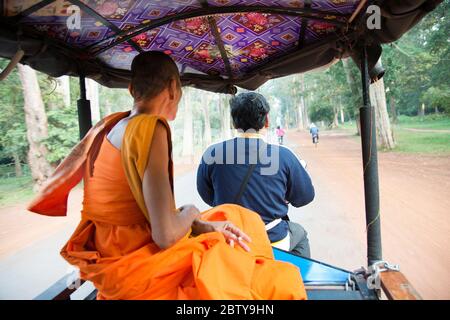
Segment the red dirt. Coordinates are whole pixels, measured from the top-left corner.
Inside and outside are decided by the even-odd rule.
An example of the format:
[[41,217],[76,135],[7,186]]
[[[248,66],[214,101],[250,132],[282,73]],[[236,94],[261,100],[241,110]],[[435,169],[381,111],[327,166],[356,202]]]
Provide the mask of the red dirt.
[[[68,201],[69,205],[68,217],[48,217],[32,213],[26,210],[27,203],[23,203],[0,208],[0,224],[2,227],[0,231],[0,259],[5,256],[18,251],[23,248],[28,246],[37,241],[45,238],[61,230],[71,224],[74,230],[79,221],[82,204],[83,191],[81,186],[77,186],[71,193]],[[180,176],[195,169],[195,164],[179,164],[175,163],[174,170],[175,177]]]
[[[450,253],[447,246],[450,239],[450,157],[421,156],[392,153],[379,153],[379,160],[383,254],[384,259],[391,263],[400,264],[401,270],[425,299],[450,299]],[[310,238],[313,258],[352,270],[366,264],[365,246],[366,242],[361,152],[360,145],[357,140],[345,133],[333,132],[322,133],[318,147],[314,148],[308,134],[290,131],[286,136],[288,145],[308,162],[308,166],[316,191],[316,199],[312,204],[304,208],[292,210],[291,219],[300,221],[307,229]],[[82,197],[82,188],[77,188],[71,194],[69,201],[70,212],[67,218],[57,218],[41,216],[27,212],[25,204],[0,208],[0,259],[51,235],[71,224],[75,227],[79,220]],[[196,169],[194,164],[175,165],[176,176]]]
[[[402,271],[424,299],[450,299],[450,252],[448,248],[450,237],[450,157],[400,154],[401,153],[379,153],[380,198],[383,258],[390,263],[399,264]],[[308,163],[308,168],[316,188],[316,201],[305,211],[312,210],[314,217],[307,217],[304,224],[310,235],[313,256],[346,268],[354,269],[366,264],[366,240],[361,149],[359,141],[342,132],[327,132],[322,134],[317,149],[313,146],[308,133],[290,132],[288,136],[291,145]]]

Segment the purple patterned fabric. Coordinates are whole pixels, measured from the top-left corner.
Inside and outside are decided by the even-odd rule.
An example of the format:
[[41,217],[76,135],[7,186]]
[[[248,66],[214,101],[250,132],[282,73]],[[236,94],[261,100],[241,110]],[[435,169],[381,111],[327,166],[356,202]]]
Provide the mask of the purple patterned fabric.
[[[68,7],[72,4],[62,0],[57,0],[25,18],[23,22],[27,28],[31,28],[51,38],[64,42],[67,46],[82,49],[92,56],[118,39],[117,32],[128,30],[132,32],[139,26],[172,15],[202,9],[200,0],[81,0],[88,6],[109,21],[113,26],[106,25],[81,10],[81,30],[68,30],[66,23],[68,16]],[[252,12],[214,15],[230,64],[233,76],[238,77],[271,60],[293,51],[300,45],[308,45],[338,31],[337,27],[330,23],[309,19],[306,24],[304,43],[300,44],[299,36],[301,32],[303,20],[299,17]],[[172,56],[179,66],[182,72],[197,72],[216,75],[227,76],[225,65],[206,17],[199,17],[185,20],[180,20],[146,31],[130,40],[144,50],[155,50],[162,51]],[[98,54],[98,58],[107,66],[118,69],[129,69],[132,59],[139,53],[130,43],[124,42]],[[304,0],[263,0],[259,1],[241,0],[208,0],[207,5],[213,7],[238,6],[272,6],[288,8],[304,8]],[[311,8],[328,14],[327,19],[341,19],[332,14],[337,14],[350,16],[361,0],[328,0],[316,1],[312,0]],[[40,1],[35,0],[4,0],[4,16],[14,16]]]

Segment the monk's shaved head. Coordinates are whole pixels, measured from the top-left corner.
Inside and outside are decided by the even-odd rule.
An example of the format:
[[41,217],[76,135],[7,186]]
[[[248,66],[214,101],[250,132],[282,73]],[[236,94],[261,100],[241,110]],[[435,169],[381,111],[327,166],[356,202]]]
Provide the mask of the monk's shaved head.
[[165,88],[169,86],[171,80],[175,80],[179,85],[179,72],[177,66],[170,56],[158,51],[149,51],[138,54],[133,60],[131,67],[132,76],[130,86],[130,91],[134,99],[137,101],[152,99],[162,92]]

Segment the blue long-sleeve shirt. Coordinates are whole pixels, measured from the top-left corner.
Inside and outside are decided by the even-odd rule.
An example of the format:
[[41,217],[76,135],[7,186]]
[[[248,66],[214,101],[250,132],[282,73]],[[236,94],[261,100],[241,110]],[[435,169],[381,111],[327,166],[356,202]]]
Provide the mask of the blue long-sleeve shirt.
[[[305,206],[314,199],[314,189],[310,177],[294,153],[285,147],[265,143],[263,139],[247,138],[236,138],[213,145],[206,150],[203,156],[197,172],[197,189],[202,199],[210,206],[215,206],[227,203],[235,203],[235,198],[248,171],[250,163],[256,163],[255,168],[248,182],[247,187],[238,204],[259,213],[266,224],[276,219],[287,217],[289,203],[296,207]],[[288,230],[288,223],[283,221],[267,232],[272,243],[286,237]]]

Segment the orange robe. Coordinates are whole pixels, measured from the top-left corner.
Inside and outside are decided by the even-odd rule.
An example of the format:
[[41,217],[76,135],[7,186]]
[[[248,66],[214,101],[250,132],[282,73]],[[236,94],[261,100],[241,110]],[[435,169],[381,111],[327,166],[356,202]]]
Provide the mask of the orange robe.
[[[106,138],[106,132],[127,113],[109,119],[101,130],[97,128],[95,143],[85,145],[85,161],[78,161],[79,167],[71,167],[71,173],[83,171],[85,188],[81,222],[60,253],[70,263],[78,267],[82,278],[93,282],[98,291],[98,299],[306,299],[306,294],[298,268],[291,264],[274,260],[271,246],[262,221],[258,214],[237,205],[222,205],[202,213],[202,219],[210,221],[231,221],[252,238],[250,254],[237,246],[233,248],[228,245],[220,232],[214,232],[192,237],[188,234],[174,245],[163,251],[152,240],[150,225],[145,217],[147,213],[142,194],[142,181],[155,128],[158,121],[164,124],[170,132],[169,126],[165,120],[155,116],[141,115],[131,119],[127,125],[121,150],[116,149]],[[66,185],[59,180],[57,189],[49,187],[30,205],[30,210],[44,214],[61,213]],[[49,203],[47,197],[53,193],[60,198]],[[168,166],[172,185],[172,161]],[[66,178],[72,185],[74,180],[69,174]]]

